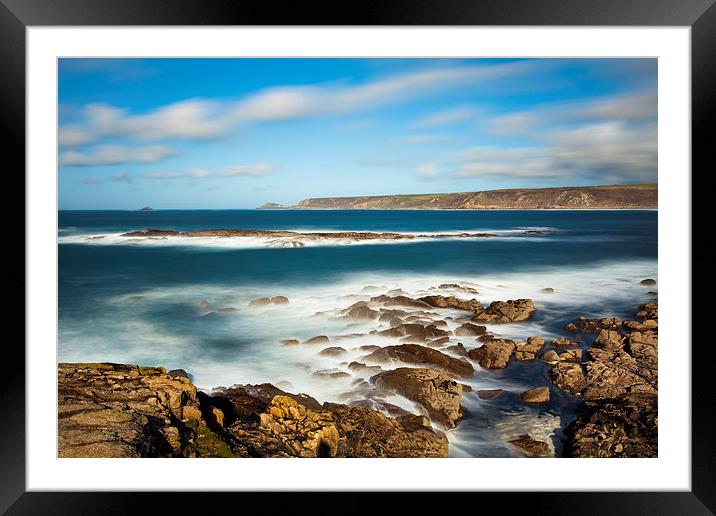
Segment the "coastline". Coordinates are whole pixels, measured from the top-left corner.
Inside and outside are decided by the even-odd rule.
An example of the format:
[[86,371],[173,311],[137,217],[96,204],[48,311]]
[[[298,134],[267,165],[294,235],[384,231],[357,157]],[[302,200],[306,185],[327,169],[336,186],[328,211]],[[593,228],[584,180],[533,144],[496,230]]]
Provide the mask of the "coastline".
[[[377,332],[387,343],[364,350],[363,361],[349,364],[348,371],[368,373],[354,388],[363,393],[362,403],[320,403],[308,394],[294,394],[270,384],[217,387],[208,392],[197,390],[186,371],[115,364],[58,364],[60,456],[114,457],[448,457],[450,429],[461,427],[467,395],[489,405],[511,394],[508,389],[475,392],[462,382],[479,369],[506,369],[513,364],[548,364],[551,368],[549,383],[516,394],[526,406],[545,403],[556,388],[579,403],[579,416],[563,426],[565,439],[562,457],[657,457],[658,304],[642,303],[633,319],[622,321],[611,316],[593,320],[583,317],[565,324],[562,337],[548,341],[536,335],[521,343],[485,330],[484,322],[511,325],[528,321],[537,309],[531,299],[496,301],[485,307],[475,299],[437,294],[418,299],[380,295],[344,308],[344,318],[388,322],[388,329]],[[436,320],[420,322],[407,314],[446,307],[466,313],[461,326],[454,331],[466,344],[444,347],[445,328]],[[512,436],[508,443],[525,456],[555,456],[551,444],[532,437],[527,432]],[[304,342],[283,342],[289,346],[304,346],[341,355],[331,337],[317,337]],[[388,392],[416,402],[413,412],[386,401]],[[285,300],[267,298],[254,300],[256,308]],[[336,381],[329,371],[325,381]]]

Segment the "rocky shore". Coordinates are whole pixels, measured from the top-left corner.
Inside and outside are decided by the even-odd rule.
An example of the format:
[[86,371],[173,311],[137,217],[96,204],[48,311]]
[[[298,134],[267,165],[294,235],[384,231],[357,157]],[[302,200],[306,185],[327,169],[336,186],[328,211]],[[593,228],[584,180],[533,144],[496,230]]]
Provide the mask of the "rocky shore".
[[[474,391],[465,382],[483,370],[493,370],[535,364],[549,367],[549,381],[513,395],[525,406],[538,407],[550,402],[550,391],[562,393],[578,406],[577,417],[564,425],[565,442],[560,454],[569,457],[655,457],[658,453],[658,304],[641,303],[633,319],[623,321],[614,317],[565,321],[563,336],[548,339],[535,335],[521,341],[501,337],[494,329],[530,320],[539,309],[532,299],[496,300],[485,306],[473,296],[480,293],[471,285],[447,284],[435,287],[431,295],[411,298],[398,290],[371,296],[323,316],[374,327],[367,334],[376,343],[351,349],[362,357],[347,363],[343,358],[354,335],[320,335],[302,340],[278,335],[276,345],[304,346],[336,361],[336,369],[312,372],[328,382],[346,382],[343,403],[322,403],[305,393],[293,393],[270,384],[217,387],[207,393],[196,388],[185,371],[107,363],[79,364],[63,363],[58,366],[59,457],[448,457],[448,433],[459,425],[467,412],[463,402],[466,395],[478,403],[491,403],[509,393],[509,388]],[[505,441],[523,456],[554,456],[551,445],[524,430]],[[276,304],[290,310],[290,300],[282,295],[250,301],[250,310],[265,310]],[[390,402],[395,396],[408,401],[402,407]]]

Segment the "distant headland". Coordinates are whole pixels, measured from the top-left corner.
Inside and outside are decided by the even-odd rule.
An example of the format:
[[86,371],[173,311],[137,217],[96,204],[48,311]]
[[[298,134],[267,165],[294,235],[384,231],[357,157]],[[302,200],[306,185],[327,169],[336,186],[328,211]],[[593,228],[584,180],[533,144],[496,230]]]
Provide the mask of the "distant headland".
[[148,206],[146,206],[139,210],[140,211],[155,211],[152,207]]
[[292,206],[266,202],[260,209],[395,209],[450,209],[454,210],[467,209],[656,209],[658,205],[658,184],[631,184],[625,185],[523,189],[509,189],[472,192],[425,194],[316,198],[305,199]]

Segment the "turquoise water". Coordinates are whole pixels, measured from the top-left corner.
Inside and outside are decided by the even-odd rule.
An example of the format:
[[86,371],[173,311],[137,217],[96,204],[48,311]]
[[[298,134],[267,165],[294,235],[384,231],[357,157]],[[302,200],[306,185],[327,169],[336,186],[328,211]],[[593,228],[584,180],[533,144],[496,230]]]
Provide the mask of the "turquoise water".
[[[311,374],[319,370],[345,370],[345,362],[361,358],[357,346],[377,342],[368,332],[376,323],[351,323],[336,317],[338,309],[397,288],[412,296],[434,294],[437,284],[461,282],[479,290],[477,297],[484,305],[494,300],[533,297],[538,308],[533,321],[489,328],[511,339],[537,334],[546,338],[562,335],[561,326],[579,315],[632,315],[638,304],[653,299],[639,280],[657,275],[657,211],[309,211],[207,210],[203,211],[59,211],[59,360],[129,362],[186,369],[200,388],[267,381],[295,392],[307,392],[322,401],[346,402],[352,399],[350,380],[319,380]],[[504,371],[478,371],[467,383],[476,388],[500,387],[511,392],[493,402],[480,401],[473,392],[465,395],[466,419],[449,434],[452,456],[516,456],[504,438],[526,431],[552,441],[558,453],[560,430],[573,414],[574,400],[555,389],[548,407],[523,407],[516,395],[523,389],[546,383],[550,367],[537,363],[513,363]],[[269,239],[128,239],[117,236],[126,231],[147,228],[186,230],[214,228],[281,229],[320,231],[388,231],[420,234],[470,232],[490,232],[499,235],[491,239],[426,238],[408,242],[369,243],[345,241],[306,243],[305,247],[282,248]],[[318,335],[334,336],[357,333],[363,336],[334,343],[348,349],[348,357],[330,358],[319,356],[314,346],[281,346],[278,340],[293,338],[302,340]],[[291,303],[257,310],[246,307],[251,298],[286,295]],[[475,348],[474,339],[453,338]],[[409,401],[392,399],[406,408],[414,408]],[[217,313],[226,306],[238,309],[230,313]],[[553,294],[539,293],[545,286],[555,289]],[[466,316],[448,311],[440,315]]]

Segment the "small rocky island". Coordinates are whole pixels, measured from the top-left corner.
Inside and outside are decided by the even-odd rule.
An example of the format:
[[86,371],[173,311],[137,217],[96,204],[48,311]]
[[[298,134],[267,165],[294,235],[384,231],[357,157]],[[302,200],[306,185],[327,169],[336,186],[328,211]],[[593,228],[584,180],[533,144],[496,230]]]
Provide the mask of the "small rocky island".
[[146,206],[139,210],[140,211],[155,211],[152,207],[148,206]]
[[[548,341],[535,335],[521,343],[489,332],[484,324],[518,324],[531,318],[538,308],[531,299],[495,301],[486,306],[474,299],[435,294],[418,298],[399,295],[378,295],[339,310],[341,319],[376,322],[372,335],[386,339],[386,346],[361,346],[362,359],[345,365],[342,371],[323,373],[327,380],[356,376],[351,388],[362,395],[361,400],[344,404],[319,402],[308,394],[287,392],[271,384],[221,386],[207,392],[196,389],[186,371],[108,363],[62,363],[58,365],[59,457],[447,457],[448,441],[445,432],[459,426],[465,414],[463,396],[477,396],[480,403],[491,403],[506,391],[500,389],[475,392],[463,382],[479,369],[504,369],[514,362],[547,364],[551,367],[550,382],[517,394],[525,405],[547,403],[551,389],[559,389],[579,404],[577,418],[566,424],[563,457],[656,457],[658,453],[658,304],[642,303],[630,321],[611,317],[566,321],[563,336]],[[334,337],[322,335],[300,342],[294,338],[281,341],[276,345],[313,346],[324,356],[340,356],[346,349],[333,343]],[[550,445],[524,432],[508,442],[526,456],[551,456]],[[466,314],[454,330],[446,329],[445,320],[431,318],[434,309],[449,308]],[[251,301],[249,309],[259,310],[275,303],[291,308],[288,298],[279,296]],[[384,400],[394,394],[416,403],[413,413]],[[448,345],[449,336],[461,337],[458,345]]]

